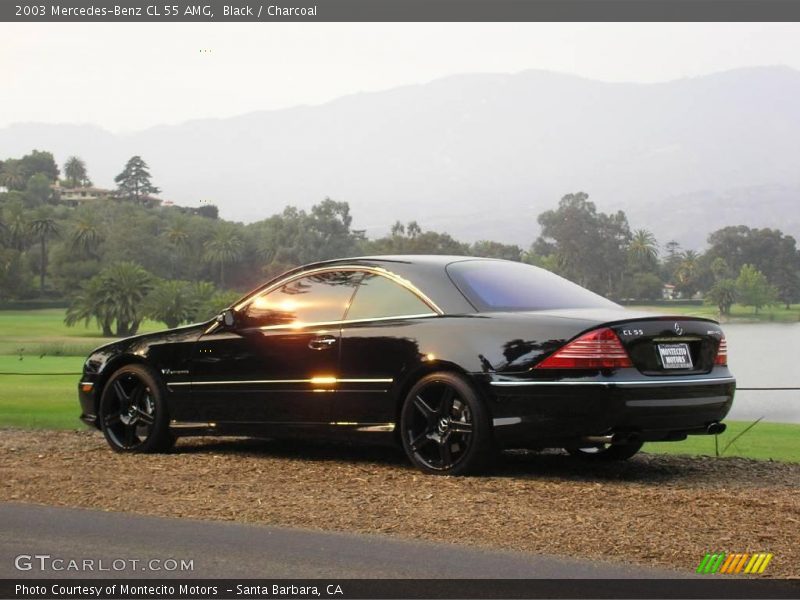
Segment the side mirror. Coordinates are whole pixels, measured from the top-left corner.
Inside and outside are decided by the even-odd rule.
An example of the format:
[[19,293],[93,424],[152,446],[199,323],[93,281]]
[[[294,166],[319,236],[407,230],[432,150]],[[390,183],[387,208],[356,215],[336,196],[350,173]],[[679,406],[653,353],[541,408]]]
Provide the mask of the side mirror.
[[227,327],[233,327],[236,321],[235,314],[232,308],[228,308],[221,312],[217,317],[217,322],[226,326]]

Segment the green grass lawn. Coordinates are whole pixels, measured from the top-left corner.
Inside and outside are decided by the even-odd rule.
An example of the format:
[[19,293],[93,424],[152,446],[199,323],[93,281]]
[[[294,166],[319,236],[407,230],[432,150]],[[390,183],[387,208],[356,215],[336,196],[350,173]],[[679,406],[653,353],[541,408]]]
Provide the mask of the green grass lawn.
[[[33,428],[74,429],[84,427],[78,419],[77,385],[84,360],[91,350],[113,340],[102,336],[95,323],[67,327],[64,323],[64,309],[0,311],[0,426]],[[140,332],[154,331],[165,328],[162,323],[145,322]],[[42,373],[71,373],[68,375],[36,375]],[[1,373],[25,373],[31,375],[5,375]]]
[[[84,357],[23,357],[22,361],[16,356],[0,356],[0,426],[11,426],[29,428],[70,429],[82,428],[82,423],[77,419],[80,412],[77,399],[77,385]],[[34,373],[74,373],[67,375],[34,375]],[[30,375],[3,375],[10,372],[21,373],[30,373]]]
[[[67,327],[64,323],[64,309],[42,309],[40,310],[28,310],[0,311],[0,355],[33,356],[85,356],[96,347],[113,340],[102,337],[101,332],[93,321],[87,327],[81,323],[73,327]],[[140,329],[140,333],[159,330],[165,328],[163,324],[157,322],[145,321]]]
[[693,306],[689,305],[643,305],[629,305],[630,309],[708,318],[725,322],[735,321],[740,322],[754,321],[763,322],[800,322],[800,305],[796,304],[787,309],[782,305],[762,308],[755,314],[753,308],[736,304],[732,307],[730,316],[726,316],[721,319],[716,306],[708,305]]
[[[725,450],[723,456],[736,456],[764,460],[773,460],[785,462],[800,462],[800,425],[794,424],[771,423],[762,421],[757,424]],[[643,451],[653,453],[715,456],[715,436],[690,436],[683,442],[662,442],[645,444]],[[718,436],[717,444],[721,453],[727,444],[752,422],[734,421],[724,421],[729,426],[724,433]]]

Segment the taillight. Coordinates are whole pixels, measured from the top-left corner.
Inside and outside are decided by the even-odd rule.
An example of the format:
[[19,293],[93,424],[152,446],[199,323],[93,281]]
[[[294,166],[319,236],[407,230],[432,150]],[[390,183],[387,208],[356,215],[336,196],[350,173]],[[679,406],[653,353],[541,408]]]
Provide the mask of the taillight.
[[715,360],[715,365],[727,366],[727,362],[728,358],[727,353],[727,342],[725,338],[726,337],[722,337],[720,342]]
[[607,327],[586,333],[560,349],[540,363],[536,368],[541,369],[603,369],[633,367],[632,363],[615,332]]

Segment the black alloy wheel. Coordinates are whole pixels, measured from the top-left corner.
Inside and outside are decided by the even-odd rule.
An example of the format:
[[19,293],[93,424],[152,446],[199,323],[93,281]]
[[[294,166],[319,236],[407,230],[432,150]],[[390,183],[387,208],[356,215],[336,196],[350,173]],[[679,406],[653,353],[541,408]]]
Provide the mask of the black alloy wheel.
[[590,461],[620,461],[629,459],[637,453],[643,446],[643,442],[629,442],[621,444],[597,444],[586,446],[566,448],[567,452],[573,456],[580,459]]
[[428,473],[451,475],[462,475],[476,472],[487,466],[493,454],[491,432],[487,411],[471,385],[462,377],[453,373],[434,373],[424,377],[411,389],[406,398],[401,412],[400,427],[404,450],[415,466]]
[[102,393],[99,414],[101,428],[107,441],[113,450],[120,452],[136,452],[141,453],[160,452],[168,450],[174,445],[175,437],[170,433],[163,386],[152,370],[142,365],[134,364],[124,366],[111,375]]

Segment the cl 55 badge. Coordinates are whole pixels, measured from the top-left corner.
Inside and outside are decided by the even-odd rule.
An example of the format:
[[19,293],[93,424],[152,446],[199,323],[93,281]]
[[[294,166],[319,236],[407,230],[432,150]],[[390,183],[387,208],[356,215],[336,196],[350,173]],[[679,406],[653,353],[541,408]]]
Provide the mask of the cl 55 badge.
[[625,336],[640,336],[644,334],[644,331],[640,329],[623,329],[621,333]]

